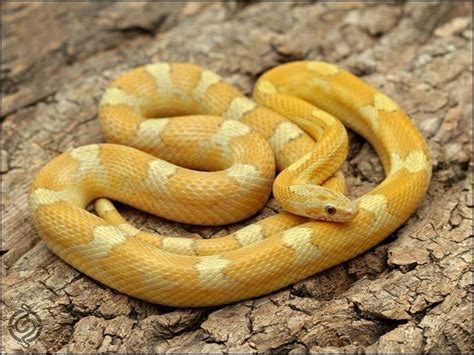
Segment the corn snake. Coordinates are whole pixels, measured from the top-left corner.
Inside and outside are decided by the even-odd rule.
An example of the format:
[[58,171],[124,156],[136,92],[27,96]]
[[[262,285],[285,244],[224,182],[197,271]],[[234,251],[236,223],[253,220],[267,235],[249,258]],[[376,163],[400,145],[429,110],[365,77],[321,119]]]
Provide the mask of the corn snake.
[[[243,96],[213,72],[191,64],[157,63],[135,69],[118,78],[106,91],[98,109],[101,126],[108,143],[85,146],[64,153],[47,164],[34,179],[29,192],[29,204],[36,227],[49,248],[66,262],[95,279],[122,292],[147,301],[174,306],[204,306],[228,303],[269,293],[356,256],[378,243],[407,220],[422,201],[431,177],[430,156],[425,141],[408,118],[393,101],[348,72],[328,63],[309,61],[301,61],[281,65],[265,73],[256,83],[253,101]],[[272,188],[275,167],[282,172],[277,178],[284,187],[287,180],[295,179],[295,172],[310,171],[304,178],[335,191],[344,192],[344,182],[338,170],[347,152],[347,138],[338,121],[365,137],[375,149],[383,164],[387,178],[375,188],[354,201],[357,211],[344,200],[339,200],[336,213],[348,212],[352,216],[344,223],[313,220],[284,212],[252,224],[226,237],[207,240],[154,236],[140,231],[126,223],[106,199],[96,201],[97,216],[84,209],[94,200],[103,197],[119,201],[160,216],[185,223],[217,225],[241,220],[253,214],[264,205]],[[273,190],[282,206],[290,210],[305,207],[301,203],[285,206],[288,189]],[[312,188],[302,186],[294,192],[304,200]],[[325,214],[317,202],[310,205],[317,215]],[[341,199],[341,193],[324,197]]]

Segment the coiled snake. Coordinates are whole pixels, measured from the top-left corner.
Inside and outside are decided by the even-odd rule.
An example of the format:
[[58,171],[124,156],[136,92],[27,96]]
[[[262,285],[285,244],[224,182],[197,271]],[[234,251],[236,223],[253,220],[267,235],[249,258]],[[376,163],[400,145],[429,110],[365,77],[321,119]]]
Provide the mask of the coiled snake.
[[[265,73],[256,83],[253,101],[242,95],[213,72],[191,64],[173,63],[156,63],[137,68],[121,76],[106,89],[99,108],[100,123],[108,144],[87,145],[65,152],[42,168],[32,183],[29,193],[29,205],[37,230],[50,249],[69,264],[95,279],[126,294],[151,302],[174,306],[204,306],[228,303],[269,293],[354,257],[375,245],[401,225],[421,203],[431,177],[430,155],[425,141],[409,119],[393,101],[348,72],[328,63],[311,61],[299,61],[281,65]],[[273,187],[275,197],[286,211],[256,222],[226,237],[206,240],[159,236],[142,232],[127,223],[105,197],[169,219],[192,224],[217,225],[239,221],[257,212],[265,203],[272,189],[275,168],[280,171]],[[375,149],[383,164],[386,177],[377,187],[352,202],[344,196],[344,181],[339,169],[347,154],[347,136],[341,122],[367,139]],[[97,216],[85,208],[96,199]]]

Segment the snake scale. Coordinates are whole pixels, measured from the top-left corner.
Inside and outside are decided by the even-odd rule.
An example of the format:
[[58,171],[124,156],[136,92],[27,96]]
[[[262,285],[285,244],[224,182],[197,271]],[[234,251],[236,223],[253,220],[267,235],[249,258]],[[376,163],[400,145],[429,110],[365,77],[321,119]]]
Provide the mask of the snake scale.
[[[150,302],[173,306],[204,306],[224,304],[269,293],[352,258],[377,244],[407,220],[421,202],[427,190],[431,175],[431,161],[426,143],[413,124],[394,101],[345,70],[329,63],[312,61],[297,61],[278,66],[264,73],[255,85],[253,100],[247,98],[213,72],[192,64],[178,63],[155,63],[134,69],[117,78],[106,90],[99,107],[99,120],[108,144],[95,144],[72,149],[55,158],[39,171],[29,190],[29,206],[38,232],[51,250],[69,264],[98,281],[124,293]],[[222,238],[202,240],[156,235],[143,232],[125,222],[108,198],[175,221],[201,225],[218,225],[240,221],[254,214],[263,207],[272,189],[277,200],[286,211],[261,220]],[[378,186],[353,201],[344,196],[345,184],[340,168],[347,155],[347,136],[344,125],[361,135],[374,147],[382,162],[386,176]],[[94,200],[97,215],[86,209]],[[275,170],[281,172],[274,180]]]

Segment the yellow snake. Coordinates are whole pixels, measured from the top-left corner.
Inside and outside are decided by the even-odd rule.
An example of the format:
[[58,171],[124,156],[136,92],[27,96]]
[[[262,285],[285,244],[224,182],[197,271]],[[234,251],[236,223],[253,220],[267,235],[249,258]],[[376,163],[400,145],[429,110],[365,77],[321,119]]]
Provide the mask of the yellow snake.
[[[102,130],[109,144],[88,145],[65,152],[42,168],[32,183],[29,193],[29,205],[37,230],[51,250],[68,263],[93,278],[126,294],[151,302],[173,306],[204,306],[224,304],[269,293],[354,257],[375,245],[401,225],[421,203],[431,178],[431,160],[426,143],[411,121],[392,100],[348,72],[328,63],[311,61],[298,61],[278,66],[264,74],[255,85],[254,102],[244,96],[213,72],[192,64],[174,63],[156,63],[137,68],[121,76],[107,88],[100,104],[99,115]],[[276,198],[287,211],[261,220],[223,238],[200,240],[152,235],[138,230],[126,222],[107,199],[112,199],[160,216],[185,223],[216,225],[239,221],[257,212],[265,203],[272,188],[275,168],[280,172],[272,189]],[[344,181],[339,169],[347,154],[347,136],[341,122],[367,139],[375,149],[383,164],[387,178],[377,187],[353,201],[346,199]],[[87,206],[95,199],[97,215],[88,211]]]

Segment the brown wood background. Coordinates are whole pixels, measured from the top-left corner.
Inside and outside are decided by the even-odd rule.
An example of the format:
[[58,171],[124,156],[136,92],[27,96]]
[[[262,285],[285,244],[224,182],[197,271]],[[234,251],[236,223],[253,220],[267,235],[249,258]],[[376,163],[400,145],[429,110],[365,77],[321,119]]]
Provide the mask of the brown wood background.
[[[470,181],[472,96],[472,4],[465,2],[371,4],[362,2],[342,3],[81,3],[2,3],[3,36],[2,41],[2,122],[3,138],[1,171],[3,180],[2,307],[2,351],[24,350],[7,332],[8,318],[26,302],[43,320],[43,332],[30,348],[35,351],[248,352],[465,352],[472,351],[471,274],[472,189]],[[69,148],[103,141],[97,118],[97,103],[107,83],[128,68],[155,61],[190,61],[215,70],[248,95],[259,74],[280,63],[304,58],[327,60],[347,68],[391,96],[409,113],[428,141],[433,157],[433,180],[425,202],[408,222],[381,244],[357,258],[271,295],[224,307],[197,309],[174,309],[145,303],[118,293],[82,275],[55,257],[38,237],[27,214],[26,192],[31,179],[43,164]],[[361,138],[351,134],[351,154],[345,169],[353,196],[362,194],[383,179],[382,165],[372,150]],[[122,207],[130,221],[144,229],[161,233],[208,238],[223,235],[240,227],[202,228],[180,225]],[[270,200],[260,217],[277,212],[277,203]]]

